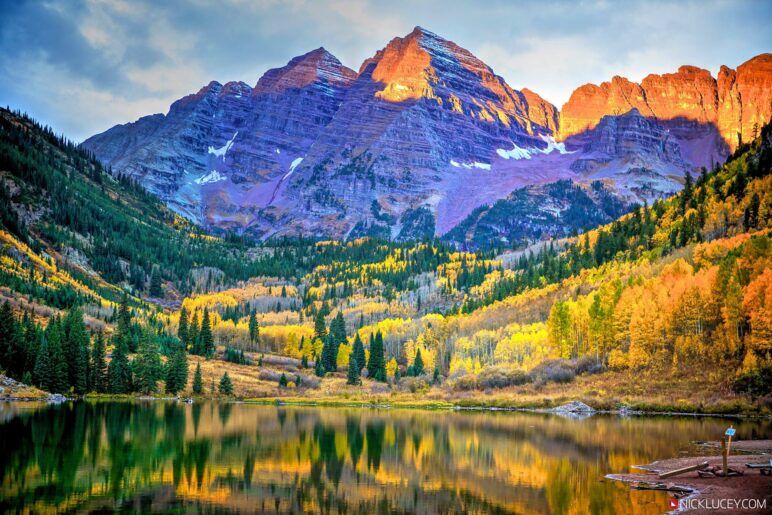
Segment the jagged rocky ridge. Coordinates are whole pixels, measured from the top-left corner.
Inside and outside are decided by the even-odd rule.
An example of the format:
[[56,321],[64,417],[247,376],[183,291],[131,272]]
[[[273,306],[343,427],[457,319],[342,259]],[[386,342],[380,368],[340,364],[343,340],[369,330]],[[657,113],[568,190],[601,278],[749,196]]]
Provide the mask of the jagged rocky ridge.
[[[650,100],[635,103],[627,85],[622,89],[628,104],[618,101],[617,87],[580,87],[562,111],[529,90],[516,91],[467,50],[419,27],[403,38],[395,38],[353,72],[322,48],[291,60],[285,67],[268,71],[253,88],[243,83],[211,84],[173,104],[168,114],[149,116],[90,138],[82,144],[117,172],[134,176],[181,214],[209,228],[233,230],[264,238],[287,233],[341,238],[365,235],[410,239],[446,234],[482,206],[491,205],[518,189],[539,194],[544,190],[526,187],[562,180],[573,180],[583,192],[596,180],[623,205],[655,199],[677,191],[686,172],[724,160],[733,144],[715,116],[676,110],[679,98],[710,87],[709,72],[690,67],[679,69],[678,80],[647,78],[637,94],[644,95],[657,83],[659,95],[675,95],[670,111]],[[722,68],[722,79],[712,84],[723,89],[721,110],[747,112],[752,105],[757,119],[769,118],[770,107],[757,104],[771,93],[768,59],[760,56],[733,71]],[[498,228],[510,242],[540,235],[538,217],[518,238],[509,227]],[[561,217],[544,223],[541,232],[560,232]],[[463,232],[473,241],[481,241],[473,230]]]

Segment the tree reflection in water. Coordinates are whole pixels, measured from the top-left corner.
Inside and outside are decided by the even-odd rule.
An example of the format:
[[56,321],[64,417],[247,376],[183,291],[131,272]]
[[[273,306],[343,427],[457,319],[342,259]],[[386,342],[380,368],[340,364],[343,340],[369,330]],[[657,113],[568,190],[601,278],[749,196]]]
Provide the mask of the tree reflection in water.
[[[661,513],[667,504],[664,495],[634,491],[600,479],[607,473],[628,470],[629,465],[675,455],[692,441],[718,437],[727,423],[719,419],[594,417],[580,422],[539,414],[312,408],[164,402],[81,402],[54,406],[21,407],[0,404],[0,498],[0,511],[111,510],[253,511],[378,513],[382,512],[617,513],[622,512]],[[734,421],[739,434],[770,435],[768,421]]]

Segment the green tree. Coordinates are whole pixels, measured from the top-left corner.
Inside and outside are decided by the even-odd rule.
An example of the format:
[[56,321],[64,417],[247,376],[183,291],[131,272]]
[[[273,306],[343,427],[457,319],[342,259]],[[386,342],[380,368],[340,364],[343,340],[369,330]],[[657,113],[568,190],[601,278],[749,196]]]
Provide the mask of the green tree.
[[130,364],[128,358],[128,346],[124,338],[116,337],[114,340],[114,346],[111,360],[108,366],[108,384],[109,392],[113,394],[123,394],[130,393],[132,386],[132,377]]
[[408,370],[408,375],[413,376],[421,376],[424,372],[424,365],[421,353],[420,348],[417,348],[415,357],[413,365],[410,366]]
[[314,320],[314,339],[318,338],[324,340],[324,338],[327,334],[327,329],[326,327],[324,314],[322,310],[316,313]]
[[386,382],[385,357],[384,358],[383,340],[382,333],[378,331],[372,341],[370,351],[370,357],[368,365],[368,371],[369,377],[382,382]]
[[105,341],[101,331],[96,335],[92,349],[90,372],[90,378],[89,385],[91,390],[100,393],[106,393],[108,388],[107,373],[107,365],[105,357]]
[[180,316],[179,318],[177,335],[179,339],[182,344],[183,348],[187,350],[189,334],[188,313],[187,309],[183,306],[180,311]]
[[347,374],[347,384],[352,385],[359,385],[361,382],[360,374],[361,372],[361,368],[358,363],[356,358],[353,354],[350,356]]
[[259,349],[259,324],[257,320],[256,315],[254,311],[251,311],[248,326],[250,342],[253,346],[257,346]]
[[175,394],[184,390],[187,384],[188,371],[187,354],[182,346],[175,350],[171,357],[167,366],[165,385],[167,393]]
[[355,335],[352,352],[352,357],[356,359],[357,364],[360,368],[360,374],[362,368],[366,365],[366,357],[364,347],[361,339],[358,332]]
[[77,394],[85,394],[88,389],[89,365],[89,337],[83,319],[82,312],[77,308],[72,308],[64,318],[62,324],[62,349],[66,357],[68,372],[68,382]]
[[288,384],[287,378],[284,372],[281,375],[278,383],[279,387],[284,388],[286,388]]
[[321,357],[318,357],[315,362],[315,374],[319,377],[324,377],[325,375],[325,370]]
[[48,341],[49,358],[51,365],[51,372],[49,380],[49,391],[53,393],[64,393],[69,389],[68,380],[68,368],[65,356],[62,347],[62,335],[61,320],[57,317],[53,317],[46,328],[46,337]]
[[0,369],[5,370],[7,374],[18,379],[23,373],[25,358],[25,354],[23,349],[22,334],[19,325],[15,319],[9,302],[5,301],[0,309]]
[[215,347],[213,335],[211,330],[210,319],[208,308],[204,308],[199,338],[200,342],[199,346],[200,354],[207,357],[212,357],[215,351]]
[[337,363],[338,345],[333,340],[332,334],[328,334],[324,339],[324,342],[322,352],[321,361],[324,368],[325,372],[333,372],[337,371]]
[[139,351],[134,364],[136,383],[136,387],[140,393],[149,394],[157,392],[157,382],[160,378],[162,374],[162,366],[158,346],[154,338],[143,331],[139,345]]
[[342,312],[339,310],[336,315],[333,319],[330,325],[330,334],[336,346],[338,346],[347,342],[347,337],[346,332],[345,321],[343,317]]
[[192,389],[193,393],[197,395],[201,395],[203,391],[203,382],[201,370],[200,363],[197,363],[195,371],[193,380]]
[[157,265],[153,265],[151,273],[149,291],[150,296],[153,297],[162,298],[164,294],[162,287],[162,280],[161,276],[160,269]]
[[[222,377],[219,384],[219,392],[223,395],[228,395],[228,396],[233,394],[233,385],[227,372],[225,372]],[[285,379],[286,382],[286,376]]]
[[198,314],[196,310],[191,318],[188,328],[188,346],[190,354],[197,354],[200,346],[200,326]]

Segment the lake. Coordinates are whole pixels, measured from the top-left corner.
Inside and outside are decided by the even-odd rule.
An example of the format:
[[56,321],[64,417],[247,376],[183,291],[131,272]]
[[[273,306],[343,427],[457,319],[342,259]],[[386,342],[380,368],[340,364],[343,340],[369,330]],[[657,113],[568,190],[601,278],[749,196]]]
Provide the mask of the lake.
[[[603,479],[607,473],[628,471],[630,466],[691,451],[692,440],[719,439],[730,420],[717,418],[596,416],[581,420],[525,412],[437,411],[352,408],[287,407],[207,402],[191,404],[150,400],[146,402],[78,402],[59,405],[0,404],[0,511],[136,511],[416,513],[662,513],[668,510],[666,493],[633,491],[624,485]],[[772,431],[769,421],[732,420],[739,439],[769,437]]]

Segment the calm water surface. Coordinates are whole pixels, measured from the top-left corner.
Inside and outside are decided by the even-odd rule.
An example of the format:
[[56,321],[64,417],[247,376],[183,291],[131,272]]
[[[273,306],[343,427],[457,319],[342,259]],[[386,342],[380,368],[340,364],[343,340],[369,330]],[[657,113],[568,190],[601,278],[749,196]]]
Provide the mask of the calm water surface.
[[[666,494],[632,491],[620,484],[602,479],[606,473],[628,471],[630,465],[689,452],[691,440],[717,439],[729,423],[726,419],[598,416],[583,420],[527,413],[285,407],[207,403],[154,402],[72,403],[59,406],[36,406],[0,403],[0,512],[107,511],[247,512],[298,513],[308,512],[387,513],[662,513],[668,510]],[[772,430],[768,421],[733,421],[740,438],[769,437]]]

